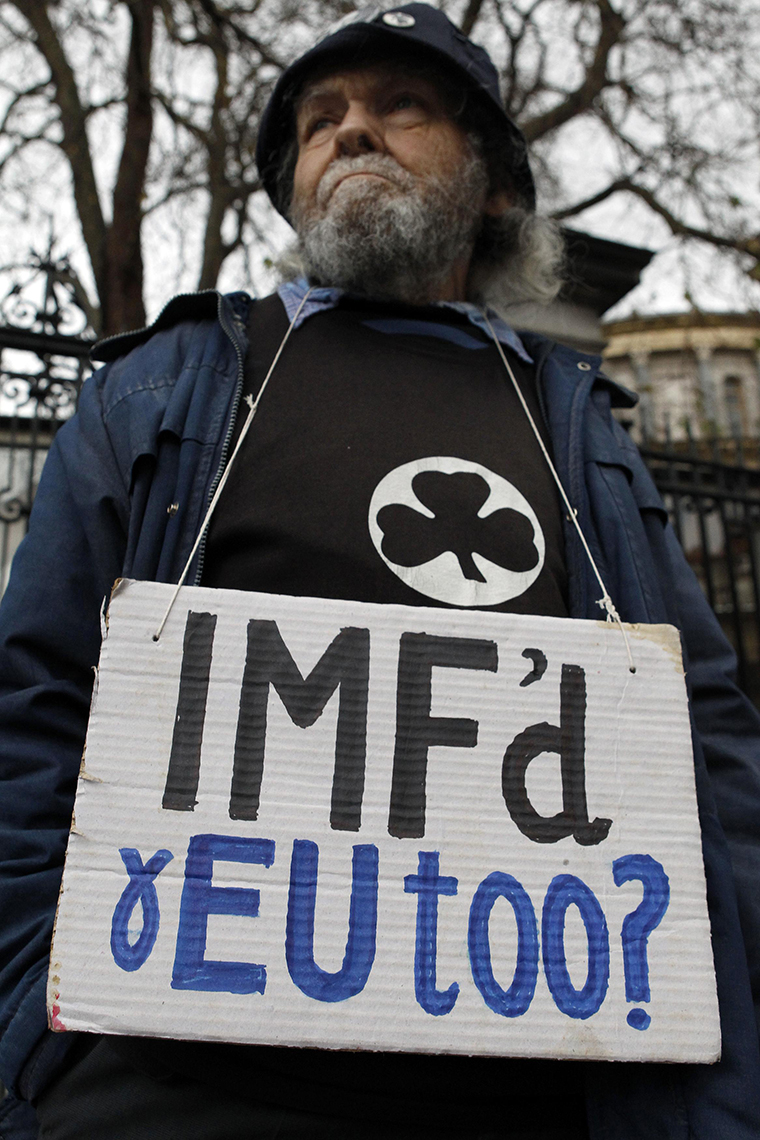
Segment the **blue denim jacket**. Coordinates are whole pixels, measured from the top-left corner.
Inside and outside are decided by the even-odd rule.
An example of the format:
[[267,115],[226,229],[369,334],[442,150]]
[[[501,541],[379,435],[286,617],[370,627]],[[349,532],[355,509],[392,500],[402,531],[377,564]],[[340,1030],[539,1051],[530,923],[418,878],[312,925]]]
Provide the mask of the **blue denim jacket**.
[[[0,1075],[16,1095],[32,1098],[48,1083],[72,1041],[48,1031],[45,1012],[47,957],[100,640],[100,612],[117,576],[176,582],[187,559],[211,493],[223,469],[241,390],[250,298],[211,292],[175,298],[151,329],[105,342],[98,357],[108,363],[84,385],[78,414],[57,433],[34,504],[29,534],[17,554],[0,615]],[[540,395],[557,466],[619,613],[628,622],[672,622],[682,631],[693,712],[696,773],[723,1035],[723,1059],[715,1066],[602,1063],[583,1065],[592,1140],[756,1140],[760,1133],[760,1051],[751,990],[760,991],[760,718],[733,682],[734,657],[672,533],[664,508],[634,445],[609,413],[611,404],[632,399],[599,373],[599,360],[526,332],[522,341],[536,362]],[[565,533],[572,617],[599,618],[598,586],[571,525]],[[200,581],[203,553],[201,546],[188,581]]]

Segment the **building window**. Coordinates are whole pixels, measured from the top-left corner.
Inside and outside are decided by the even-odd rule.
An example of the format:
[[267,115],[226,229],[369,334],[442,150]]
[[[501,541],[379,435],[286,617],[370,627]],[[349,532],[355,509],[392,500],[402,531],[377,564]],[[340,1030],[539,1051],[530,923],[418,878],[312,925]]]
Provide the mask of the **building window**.
[[724,396],[727,426],[730,434],[733,438],[742,438],[745,434],[743,390],[741,378],[737,376],[726,376],[724,383]]

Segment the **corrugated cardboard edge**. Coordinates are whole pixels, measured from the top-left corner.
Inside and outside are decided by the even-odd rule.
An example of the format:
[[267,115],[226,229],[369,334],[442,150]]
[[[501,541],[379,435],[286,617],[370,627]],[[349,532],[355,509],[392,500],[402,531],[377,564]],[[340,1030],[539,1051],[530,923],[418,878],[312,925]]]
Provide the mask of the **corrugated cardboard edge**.
[[[684,674],[682,645],[680,632],[675,626],[665,623],[654,624],[642,623],[624,623],[623,627],[628,635],[634,639],[647,641],[661,647],[676,665],[680,673]],[[609,629],[611,623],[603,620],[597,620],[596,624],[605,629]]]
[[[47,1017],[49,1029],[55,1032],[66,1032],[67,1028],[61,1020],[59,1002],[60,994],[57,987],[60,983],[58,972],[60,964],[54,960],[54,950],[58,918],[63,892],[63,882],[59,891],[53,926],[48,970],[47,993]],[[110,606],[116,596],[130,584],[131,580],[117,577],[109,595],[104,599],[101,611],[101,654],[108,635],[108,617]],[[90,774],[86,768],[87,738],[86,736],[80,764],[78,781],[101,782],[98,778]],[[93,667],[94,678],[88,723],[97,702],[99,685],[99,665]],[[72,809],[72,816],[67,847],[67,854],[72,835],[82,836],[76,825],[75,809]]]
[[[648,641],[661,647],[674,663],[679,673],[685,677],[685,671],[683,661],[683,647],[681,633],[674,625],[666,624],[624,623],[627,632],[635,639]],[[701,1063],[716,1064],[722,1058],[722,1027],[720,1023],[720,1009],[718,1004],[718,1041],[715,1051]],[[706,870],[704,866],[704,858],[702,858],[705,892],[705,904],[707,908],[707,893]],[[710,934],[712,946],[712,923],[709,908],[706,909],[710,922]],[[696,772],[694,772],[694,791],[696,800]],[[716,976],[716,1003],[717,1001],[717,974]],[[713,970],[715,973],[714,956],[713,952]]]
[[680,631],[671,624],[650,624],[632,623],[625,626],[627,630],[634,638],[648,641],[660,646],[677,666],[680,673],[684,674],[682,643]]

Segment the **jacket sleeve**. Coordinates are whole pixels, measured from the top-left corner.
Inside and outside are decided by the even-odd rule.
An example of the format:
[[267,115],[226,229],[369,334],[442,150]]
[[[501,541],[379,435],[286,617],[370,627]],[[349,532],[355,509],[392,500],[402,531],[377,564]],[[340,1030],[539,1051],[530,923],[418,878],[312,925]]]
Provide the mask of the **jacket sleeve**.
[[672,528],[668,526],[665,532],[673,574],[672,583],[687,660],[693,719],[702,746],[719,819],[729,847],[756,1014],[760,1028],[760,714],[736,684],[736,659],[682,552]]
[[32,1096],[70,1042],[47,1031],[45,993],[48,955],[77,778],[86,728],[93,677],[100,650],[100,610],[120,569],[124,554],[128,490],[120,473],[101,415],[102,372],[84,384],[78,414],[58,432],[48,456],[31,516],[29,532],[19,548],[0,612],[0,1047],[0,1077],[12,1091]]
[[643,583],[650,582],[650,588],[638,587],[650,614],[647,620],[668,620],[678,627],[682,636],[693,723],[703,753],[715,809],[729,849],[756,1015],[760,1027],[760,714],[736,684],[736,658],[680,546],[649,473],[630,438],[617,424],[613,425],[628,473],[625,480],[638,508],[639,521],[651,559],[651,573],[641,563],[641,556],[632,555],[629,578],[638,574]]

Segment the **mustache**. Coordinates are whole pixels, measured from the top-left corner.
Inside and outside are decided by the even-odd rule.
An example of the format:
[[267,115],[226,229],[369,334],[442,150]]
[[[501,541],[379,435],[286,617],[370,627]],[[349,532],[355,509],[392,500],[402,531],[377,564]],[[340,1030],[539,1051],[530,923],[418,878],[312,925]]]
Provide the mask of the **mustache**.
[[381,175],[403,190],[407,191],[413,189],[417,183],[414,177],[389,155],[369,153],[368,154],[339,158],[333,161],[320,180],[316,197],[317,204],[321,207],[326,204],[335,188],[342,179],[351,174],[366,173]]

